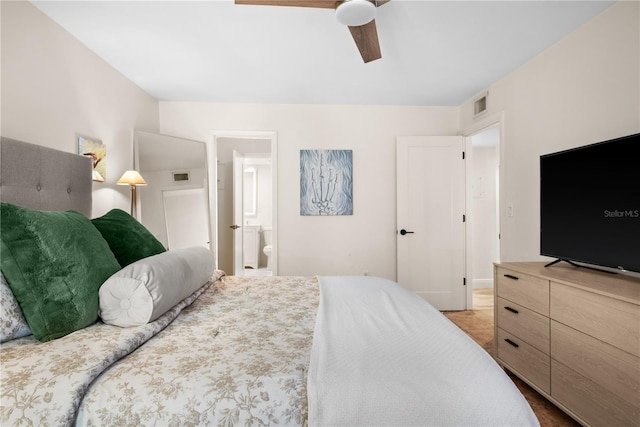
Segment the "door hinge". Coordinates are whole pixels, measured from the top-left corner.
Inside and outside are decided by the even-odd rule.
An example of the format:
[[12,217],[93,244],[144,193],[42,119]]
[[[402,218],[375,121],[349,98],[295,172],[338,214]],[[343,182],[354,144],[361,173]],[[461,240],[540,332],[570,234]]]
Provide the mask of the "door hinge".
[[464,222],[462,223],[466,222],[466,216],[467,215],[463,214],[462,222]]
[[465,158],[465,153],[463,150],[462,155],[462,156],[463,161],[466,157]]
[[467,277],[463,278],[463,286],[466,286],[466,278]]

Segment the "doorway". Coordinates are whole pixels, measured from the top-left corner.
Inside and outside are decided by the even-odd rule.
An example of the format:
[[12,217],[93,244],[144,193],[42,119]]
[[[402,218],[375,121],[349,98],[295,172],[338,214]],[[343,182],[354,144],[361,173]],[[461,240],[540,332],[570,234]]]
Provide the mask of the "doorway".
[[[214,235],[212,240],[218,268],[232,275],[277,275],[278,265],[277,256],[277,138],[274,132],[222,131],[213,131],[208,143],[209,167],[210,176],[215,177],[216,181],[211,181],[210,189],[211,211],[214,217],[213,224]],[[270,250],[264,251],[267,237],[270,242]]]
[[469,293],[491,295],[493,290],[493,263],[500,261],[500,158],[501,136],[501,122],[497,122],[468,134],[466,151],[468,155],[466,168],[467,180],[467,210],[468,214],[467,235],[467,279],[470,284]]
[[[397,223],[398,282],[421,295],[439,310],[457,310],[472,309],[474,302],[474,288],[481,292],[486,292],[492,300],[493,280],[493,262],[500,261],[500,164],[503,121],[501,115],[495,115],[464,134],[464,141],[459,150],[451,150],[446,141],[454,141],[454,137],[398,137],[397,156],[397,187],[398,206]],[[431,229],[427,230],[429,217],[435,217],[436,213],[443,216]],[[449,242],[447,246],[439,244],[436,237],[444,233],[449,235],[440,241]],[[465,287],[460,295],[453,292],[458,283]],[[436,149],[427,156],[422,156],[421,151]],[[454,166],[456,157],[462,161],[463,166]],[[434,266],[427,266],[427,259],[434,259]],[[434,176],[427,176],[429,170],[438,171]],[[459,238],[459,224],[462,228],[462,244]],[[419,187],[412,187],[409,182],[421,183]],[[423,234],[429,238],[419,239],[418,234]],[[408,153],[413,144],[415,153]],[[458,177],[465,177],[460,185]],[[448,202],[448,196],[457,202]],[[436,157],[441,159],[430,164]],[[456,191],[451,187],[456,183]],[[413,161],[418,163],[412,168]]]

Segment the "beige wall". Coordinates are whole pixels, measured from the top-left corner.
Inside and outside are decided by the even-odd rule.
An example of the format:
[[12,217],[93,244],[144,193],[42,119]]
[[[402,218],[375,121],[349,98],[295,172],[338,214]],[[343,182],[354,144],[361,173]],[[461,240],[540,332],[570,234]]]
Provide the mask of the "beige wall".
[[77,152],[76,134],[99,139],[107,146],[107,182],[94,184],[93,216],[98,216],[115,207],[129,211],[130,196],[128,187],[116,186],[115,182],[125,170],[133,167],[132,148],[132,132],[134,128],[152,131],[158,131],[158,102],[110,66],[40,11],[29,2],[1,1],[1,106],[2,135],[69,152]]
[[[418,107],[381,107],[351,106],[226,104],[179,102],[160,102],[161,133],[201,140],[208,139],[212,130],[235,130],[276,131],[278,135],[278,228],[279,262],[278,271],[279,275],[307,275],[318,274],[333,275],[368,274],[392,279],[396,279],[396,237],[395,138],[399,135],[456,135],[458,127],[458,108]],[[330,217],[299,216],[299,150],[316,149],[352,149],[354,162],[354,215]]]
[[[476,121],[472,119],[473,101],[466,102],[461,109],[461,130],[471,129],[487,116],[504,114],[501,179],[501,261],[542,260],[539,254],[539,155],[640,132],[640,2],[623,2],[616,4],[526,64],[493,85],[489,87],[488,112]],[[507,217],[506,206],[513,204],[514,217]]]
[[[476,127],[479,120],[473,120],[471,100],[459,108],[225,104],[180,102],[157,102],[112,68],[29,3],[1,1],[2,44],[1,67],[1,130],[3,135],[75,153],[77,133],[100,139],[108,146],[108,182],[94,185],[94,217],[114,207],[128,209],[129,189],[114,185],[123,170],[132,167],[131,132],[133,128],[203,140],[208,139],[212,130],[272,130],[278,132],[278,167],[280,274],[370,274],[394,279],[396,274],[395,247],[395,137],[399,135],[453,135]],[[503,115],[501,206],[502,259],[506,261],[539,259],[538,155],[640,131],[640,3],[620,2],[503,79],[489,87],[489,112],[483,117]],[[343,217],[300,217],[299,212],[299,150],[310,148],[354,149],[354,216]],[[506,205],[514,206],[514,217],[506,216]]]

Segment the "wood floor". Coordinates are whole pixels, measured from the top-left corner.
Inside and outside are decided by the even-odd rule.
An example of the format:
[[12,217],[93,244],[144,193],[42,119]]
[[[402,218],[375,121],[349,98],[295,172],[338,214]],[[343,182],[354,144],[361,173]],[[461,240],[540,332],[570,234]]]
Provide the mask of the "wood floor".
[[[442,313],[464,331],[490,354],[494,357],[494,328],[493,305],[493,289],[473,289],[473,310]],[[513,375],[508,373],[510,377],[526,398],[539,420],[542,427],[572,427],[580,425],[525,383]]]

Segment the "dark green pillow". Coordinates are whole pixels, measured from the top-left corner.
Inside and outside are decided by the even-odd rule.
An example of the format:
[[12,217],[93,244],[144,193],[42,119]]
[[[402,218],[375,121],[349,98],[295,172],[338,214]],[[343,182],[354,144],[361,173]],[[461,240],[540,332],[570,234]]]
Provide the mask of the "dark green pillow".
[[106,242],[87,217],[75,211],[53,212],[30,210],[6,203],[0,203],[0,229],[1,269],[19,304],[33,334],[39,341],[49,341],[90,325],[97,321],[99,306],[99,288],[109,277],[121,268]]
[[119,209],[113,209],[101,217],[90,220],[99,231],[107,242],[119,263],[122,268],[143,258],[162,253],[166,251],[165,247],[155,238],[155,236],[133,217],[127,213]]

